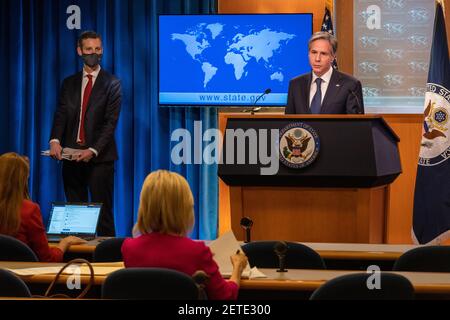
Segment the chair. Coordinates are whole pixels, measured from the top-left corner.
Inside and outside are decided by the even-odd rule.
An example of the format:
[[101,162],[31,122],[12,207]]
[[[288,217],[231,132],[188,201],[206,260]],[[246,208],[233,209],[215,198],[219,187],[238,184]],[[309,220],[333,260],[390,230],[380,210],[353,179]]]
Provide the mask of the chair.
[[110,238],[112,239],[107,239],[101,242],[97,245],[93,254],[93,262],[112,262],[123,261],[121,250],[122,245],[125,238]]
[[33,251],[24,243],[12,237],[4,235],[0,235],[0,261],[10,261],[33,262],[37,262],[39,261],[37,257]]
[[397,259],[393,267],[393,271],[401,271],[446,272],[450,272],[450,246],[426,246],[415,248],[404,253]]
[[[287,250],[285,260],[285,267],[288,269],[326,269],[325,263],[319,254],[311,248],[302,244],[293,242],[287,242]],[[252,267],[255,266],[259,268],[279,268],[279,260],[274,250],[275,245],[278,241],[255,241],[243,245],[242,249],[248,257],[249,263]]]
[[0,297],[31,297],[31,294],[27,286],[24,281],[8,270],[0,269]]
[[414,299],[414,289],[410,281],[406,278],[398,274],[380,272],[380,289],[375,288],[371,290],[368,288],[367,283],[368,278],[374,274],[362,273],[358,273],[345,275],[334,278],[328,281],[314,291],[309,300],[409,300]]
[[178,271],[164,268],[127,268],[113,272],[106,278],[102,288],[102,299],[122,299],[145,300],[195,300],[199,299],[199,291],[197,285],[191,277]]

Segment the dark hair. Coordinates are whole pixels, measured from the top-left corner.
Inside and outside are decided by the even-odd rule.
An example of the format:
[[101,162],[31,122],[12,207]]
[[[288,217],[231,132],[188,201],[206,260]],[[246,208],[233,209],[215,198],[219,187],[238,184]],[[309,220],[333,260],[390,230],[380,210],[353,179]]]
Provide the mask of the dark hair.
[[78,47],[82,48],[82,44],[83,40],[88,39],[98,39],[102,40],[100,34],[97,33],[93,31],[85,31],[79,36],[78,41]]
[[336,54],[338,45],[337,40],[334,35],[331,34],[327,32],[321,31],[313,34],[309,41],[308,46],[309,51],[311,49],[311,45],[314,41],[319,40],[325,40],[329,42],[332,48],[332,54],[334,55]]

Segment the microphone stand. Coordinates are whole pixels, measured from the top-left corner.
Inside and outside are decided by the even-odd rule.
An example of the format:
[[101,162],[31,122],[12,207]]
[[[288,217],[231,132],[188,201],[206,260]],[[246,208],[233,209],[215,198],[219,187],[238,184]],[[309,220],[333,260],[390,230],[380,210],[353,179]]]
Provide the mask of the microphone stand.
[[256,107],[251,110],[251,115],[254,115],[256,111],[257,112],[261,110],[261,107]]
[[350,89],[351,90],[349,90],[351,94],[355,97],[357,104],[358,110],[357,114],[363,114],[363,112],[361,104],[359,99],[357,95],[354,91]]
[[276,271],[279,272],[287,272],[289,271],[285,269],[285,259],[288,248],[286,242],[282,241],[278,242],[277,242],[274,247],[274,250],[277,255],[279,259],[279,269]]
[[248,217],[243,217],[240,222],[241,227],[245,230],[246,234],[246,235],[244,243],[249,243],[251,240],[251,228],[253,225],[253,221]]
[[270,89],[266,89],[261,95],[259,95],[253,104],[253,105],[252,109],[247,109],[242,112],[251,112],[251,115],[254,115],[254,113],[260,111],[261,109],[261,107],[256,107],[257,102],[265,95],[270,93],[271,91]]

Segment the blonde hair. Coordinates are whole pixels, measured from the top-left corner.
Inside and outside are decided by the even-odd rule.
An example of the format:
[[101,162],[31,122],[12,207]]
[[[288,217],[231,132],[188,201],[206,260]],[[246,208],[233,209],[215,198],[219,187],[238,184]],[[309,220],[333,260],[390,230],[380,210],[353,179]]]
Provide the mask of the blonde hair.
[[145,180],[141,191],[138,215],[137,227],[141,234],[146,234],[152,232],[157,232],[167,234],[174,234],[183,236],[187,236],[194,224],[194,202],[192,193],[188,183],[185,178],[176,173],[163,170],[158,170],[148,175]]
[[20,227],[20,212],[24,199],[28,199],[28,180],[30,168],[27,158],[21,156],[16,153],[6,153],[0,156],[0,234],[15,235],[18,231]]

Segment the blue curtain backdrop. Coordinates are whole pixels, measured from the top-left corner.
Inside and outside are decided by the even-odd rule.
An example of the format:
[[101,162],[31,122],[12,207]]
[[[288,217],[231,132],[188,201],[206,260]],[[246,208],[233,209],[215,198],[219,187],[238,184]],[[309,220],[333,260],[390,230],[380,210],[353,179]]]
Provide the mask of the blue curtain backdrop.
[[[120,156],[116,164],[114,210],[118,237],[129,235],[136,217],[142,183],[148,173],[161,168],[179,172],[189,180],[195,199],[196,224],[191,237],[203,239],[214,239],[217,233],[217,165],[174,165],[170,159],[171,148],[175,143],[170,143],[170,134],[174,129],[185,128],[193,133],[194,121],[202,121],[203,130],[217,127],[217,111],[213,108],[162,108],[158,106],[157,83],[157,46],[157,26],[159,14],[185,14],[214,13],[217,7],[214,0],[36,0],[1,0],[0,5],[0,104],[2,112],[0,118],[0,153],[12,151],[27,155],[31,162],[30,190],[34,201],[40,203],[43,216],[46,222],[51,201],[64,199],[61,171],[61,164],[40,155],[40,151],[47,149],[54,111],[57,106],[58,92],[63,79],[82,69],[82,64],[76,53],[76,39],[82,30],[95,30],[103,36],[104,55],[101,66],[122,80],[123,100],[116,136]],[[69,5],[77,5],[81,10],[81,30],[69,30],[65,23],[71,14],[66,12]],[[178,79],[185,82],[190,79]]]

